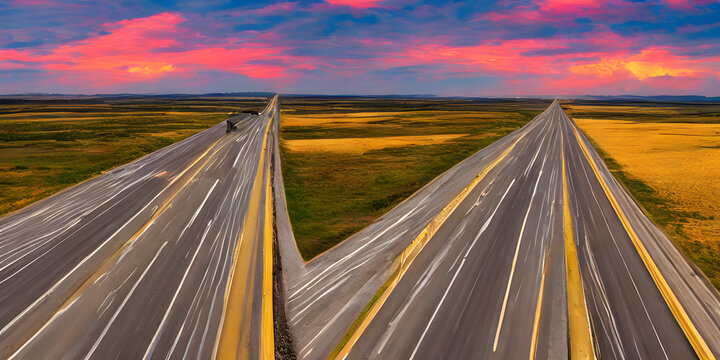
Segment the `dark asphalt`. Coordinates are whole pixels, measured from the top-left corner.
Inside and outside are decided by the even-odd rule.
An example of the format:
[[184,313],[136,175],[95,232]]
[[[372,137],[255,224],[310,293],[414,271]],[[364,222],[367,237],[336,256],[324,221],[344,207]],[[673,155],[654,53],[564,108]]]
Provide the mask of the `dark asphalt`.
[[[233,259],[241,237],[256,173],[261,170],[266,178],[271,156],[266,156],[264,165],[259,162],[268,121],[274,119],[268,135],[268,148],[274,149],[277,136],[277,102],[274,98],[261,116],[244,115],[234,132],[226,135],[224,123],[0,219],[0,358],[37,359],[43,358],[104,359],[124,359],[180,357],[211,358],[216,353],[229,289],[228,276],[233,269]],[[260,316],[252,315],[242,327],[250,332],[249,341],[240,345],[253,357],[259,350]],[[257,271],[244,284],[248,300],[255,308],[261,305],[263,271]],[[249,261],[236,266],[262,269],[263,247],[256,243]],[[263,241],[260,237],[242,240],[255,243]]]

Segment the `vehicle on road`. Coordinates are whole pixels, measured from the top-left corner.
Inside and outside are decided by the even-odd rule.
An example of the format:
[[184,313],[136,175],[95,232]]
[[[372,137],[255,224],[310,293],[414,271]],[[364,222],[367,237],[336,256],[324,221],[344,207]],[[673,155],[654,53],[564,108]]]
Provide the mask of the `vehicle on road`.
[[232,130],[236,129],[237,125],[242,121],[248,118],[249,115],[256,116],[260,115],[260,113],[256,111],[252,110],[244,110],[240,113],[235,113],[233,112],[229,113],[229,117],[226,121],[227,128],[226,129],[226,133],[230,133]]

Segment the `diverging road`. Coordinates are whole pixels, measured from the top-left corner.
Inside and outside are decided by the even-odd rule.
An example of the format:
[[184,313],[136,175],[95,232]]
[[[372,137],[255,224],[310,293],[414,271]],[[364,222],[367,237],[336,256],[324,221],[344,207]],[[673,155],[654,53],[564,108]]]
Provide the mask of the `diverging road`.
[[300,358],[311,359],[471,359],[577,359],[602,357],[608,359],[712,359],[720,353],[720,304],[716,291],[683,257],[663,233],[654,226],[612,175],[557,101],[526,126],[466,160],[413,195],[374,224],[289,276],[288,308]]
[[557,102],[524,127],[503,138],[442,174],[374,223],[306,264],[297,252],[285,203],[278,142],[279,124],[277,96],[260,115],[240,115],[228,135],[224,123],[0,219],[0,359],[133,359],[172,358],[268,359],[276,356],[275,328],[282,329],[285,312],[299,359],[588,359],[714,359],[720,352],[720,301],[717,292],[650,221],[611,173]]

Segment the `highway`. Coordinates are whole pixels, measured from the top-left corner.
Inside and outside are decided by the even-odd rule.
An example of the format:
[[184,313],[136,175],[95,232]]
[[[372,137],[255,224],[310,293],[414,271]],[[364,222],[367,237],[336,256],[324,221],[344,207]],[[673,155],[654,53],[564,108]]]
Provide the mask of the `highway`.
[[0,219],[0,358],[21,359],[68,358],[77,359],[206,358],[267,358],[272,356],[272,230],[271,165],[279,128],[279,113],[275,96],[260,116],[242,115],[236,129],[227,135],[223,123],[46,199]]
[[286,313],[297,356],[302,359],[586,359],[713,359],[720,354],[720,296],[704,277],[648,219],[556,101],[532,121],[448,170],[363,230],[307,263],[299,257],[285,203],[279,143],[280,118],[277,95],[260,115],[238,115],[236,128],[228,134],[224,123],[68,189],[0,219],[0,359],[142,359],[169,358],[268,359],[274,357],[278,313]]
[[[360,359],[514,359],[539,358],[670,359],[713,358],[720,353],[720,302],[714,288],[683,257],[666,236],[651,223],[609,171],[556,101],[529,124],[467,159],[426,186],[375,223],[304,266],[294,275],[289,272],[288,309],[300,359],[324,359],[334,351],[335,358]],[[356,329],[347,330],[360,314],[367,314]],[[354,335],[342,346],[337,346],[345,334]],[[370,299],[377,294],[377,300],[369,306]]]

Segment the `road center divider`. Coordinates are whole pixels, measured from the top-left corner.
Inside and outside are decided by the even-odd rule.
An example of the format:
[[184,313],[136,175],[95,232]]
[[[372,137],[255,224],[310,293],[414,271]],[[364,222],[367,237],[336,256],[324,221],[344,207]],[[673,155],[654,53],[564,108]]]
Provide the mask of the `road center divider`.
[[[261,359],[274,359],[274,337],[272,293],[272,197],[270,189],[269,167],[266,163],[268,146],[268,136],[274,115],[273,109],[277,101],[276,95],[262,114],[268,116],[268,122],[264,133],[259,162],[248,209],[241,236],[236,247],[225,296],[223,317],[214,358],[225,360],[249,358],[252,311],[253,287],[252,281],[255,268],[252,256],[256,251],[256,240],[260,239],[263,252],[261,269],[263,273],[259,355]],[[263,228],[258,228],[261,211],[263,215]],[[264,233],[261,238],[258,233],[261,229]],[[262,202],[266,208],[260,210]]]
[[273,304],[273,236],[273,202],[270,175],[271,169],[268,162],[265,189],[265,207],[263,247],[263,274],[261,336],[260,359],[265,360],[274,359],[274,327]]
[[593,344],[589,320],[580,271],[569,199],[566,168],[566,161],[563,144],[561,146],[562,164],[563,198],[563,219],[566,277],[567,287],[568,328],[570,347],[570,359],[596,359]]

